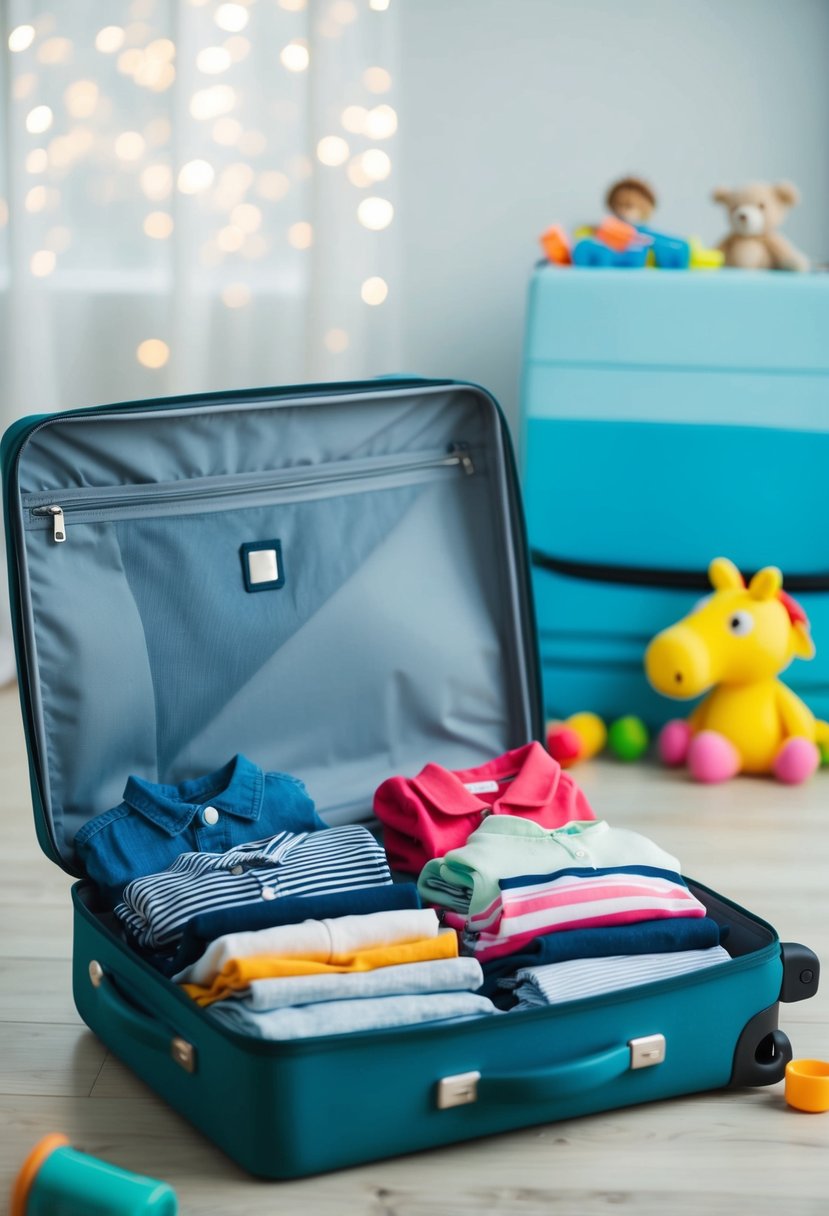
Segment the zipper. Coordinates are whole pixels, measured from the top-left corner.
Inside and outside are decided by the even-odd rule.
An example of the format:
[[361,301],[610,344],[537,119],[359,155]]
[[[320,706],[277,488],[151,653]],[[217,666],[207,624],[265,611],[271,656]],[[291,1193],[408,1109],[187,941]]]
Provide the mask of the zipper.
[[[586,581],[669,590],[687,590],[710,593],[711,587],[707,572],[703,570],[653,567],[619,564],[584,562],[560,558],[534,548],[530,550],[531,562],[534,567],[570,578]],[[785,589],[793,593],[820,592],[829,591],[829,572],[810,574],[786,574],[784,581]],[[754,572],[747,572],[745,576],[747,583]]]
[[79,515],[102,510],[119,510],[160,505],[164,503],[206,501],[219,498],[234,498],[270,490],[293,490],[319,485],[333,485],[372,480],[392,474],[404,474],[443,468],[459,468],[467,477],[477,472],[467,443],[457,442],[450,445],[446,453],[390,463],[382,462],[370,468],[342,469],[333,473],[317,469],[303,476],[279,474],[254,478],[240,485],[229,486],[216,483],[195,489],[187,482],[154,488],[151,492],[131,494],[122,492],[85,496],[74,501],[37,505],[28,508],[32,517],[51,517],[53,542],[62,544],[67,538],[66,518],[74,514]]

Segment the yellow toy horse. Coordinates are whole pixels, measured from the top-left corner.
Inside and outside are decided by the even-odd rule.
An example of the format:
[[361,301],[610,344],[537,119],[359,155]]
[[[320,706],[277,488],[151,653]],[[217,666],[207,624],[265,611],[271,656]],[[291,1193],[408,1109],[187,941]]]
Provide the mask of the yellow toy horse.
[[782,590],[782,574],[776,567],[766,567],[755,574],[747,586],[733,562],[721,557],[713,560],[708,571],[714,593],[701,601],[689,615],[653,638],[645,654],[646,676],[657,691],[672,698],[689,699],[713,689],[686,720],[669,721],[659,736],[659,750],[664,761],[674,766],[686,762],[696,780],[710,783],[724,781],[738,773],[773,773],[782,782],[797,784],[809,778],[821,762],[817,744],[829,742],[829,724],[817,720],[804,703],[776,677],[795,657],[810,659],[814,654],[808,620],[801,606]]

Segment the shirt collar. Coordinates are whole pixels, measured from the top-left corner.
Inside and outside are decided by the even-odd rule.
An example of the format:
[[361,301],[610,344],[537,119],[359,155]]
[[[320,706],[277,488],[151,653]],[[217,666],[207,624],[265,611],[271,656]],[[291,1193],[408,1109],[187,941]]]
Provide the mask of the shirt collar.
[[207,803],[235,817],[253,822],[259,818],[264,790],[264,775],[261,769],[238,753],[228,764],[213,773],[175,785],[154,784],[135,776],[129,776],[123,798],[125,803],[143,815],[171,836],[178,835],[186,828],[203,805]]
[[[511,808],[541,808],[551,801],[557,789],[561,774],[560,765],[537,741],[508,752],[478,768],[453,772],[430,762],[411,783],[433,804],[448,814],[493,813],[510,813]],[[466,786],[486,781],[500,782],[512,778],[493,805],[485,802]]]

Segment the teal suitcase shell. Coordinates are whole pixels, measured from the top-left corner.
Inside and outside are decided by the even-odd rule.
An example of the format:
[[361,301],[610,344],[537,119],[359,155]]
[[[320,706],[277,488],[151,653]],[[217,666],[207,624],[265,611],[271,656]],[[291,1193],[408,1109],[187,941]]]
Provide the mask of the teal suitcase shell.
[[[448,1024],[275,1043],[255,1041],[221,1027],[123,943],[72,854],[72,839],[82,822],[117,802],[127,773],[175,782],[240,749],[265,768],[283,768],[304,778],[329,824],[369,818],[373,789],[388,772],[415,771],[429,758],[459,768],[540,736],[542,724],[534,618],[523,519],[509,437],[496,402],[477,386],[449,382],[402,380],[257,391],[145,402],[22,420],[7,431],[2,451],[10,585],[36,827],[44,853],[79,879],[73,889],[75,1002],[84,1021],[138,1076],[239,1164],[262,1178],[292,1178],[533,1124],[728,1085],[760,1085],[779,1080],[792,1049],[777,1025],[779,1000],[803,999],[817,989],[818,961],[805,947],[781,944],[772,927],[697,883],[693,889],[728,931],[730,961],[713,970],[543,1010]],[[245,554],[269,543],[278,574],[259,586]]]

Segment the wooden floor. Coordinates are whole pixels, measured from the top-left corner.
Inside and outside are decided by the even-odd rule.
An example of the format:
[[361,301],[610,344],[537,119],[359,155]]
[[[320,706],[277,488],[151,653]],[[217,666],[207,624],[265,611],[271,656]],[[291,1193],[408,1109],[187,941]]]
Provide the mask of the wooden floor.
[[[128,1168],[167,1180],[176,1188],[183,1213],[222,1216],[308,1213],[312,1216],[456,1216],[628,1213],[637,1216],[689,1213],[792,1216],[829,1211],[829,1115],[803,1115],[785,1106],[781,1084],[767,1089],[714,1093],[550,1125],[297,1183],[268,1185],[245,1176],[114,1060],[79,1020],[70,998],[70,880],[39,853],[33,828],[16,692],[0,692],[0,822],[3,840],[0,888],[0,1195],[7,1189],[29,1147],[48,1130],[64,1130],[77,1147]],[[643,831],[682,859],[685,871],[741,902],[775,925],[783,939],[802,941],[829,959],[829,770],[819,774],[807,788],[792,790],[749,778],[713,790],[694,786],[681,777],[644,765],[630,767],[603,762],[577,770],[594,807],[614,824]],[[814,1000],[781,1008],[781,1024],[793,1041],[795,1056],[829,1058],[829,973],[825,988]]]

